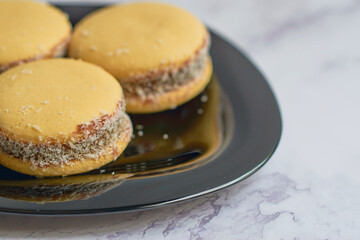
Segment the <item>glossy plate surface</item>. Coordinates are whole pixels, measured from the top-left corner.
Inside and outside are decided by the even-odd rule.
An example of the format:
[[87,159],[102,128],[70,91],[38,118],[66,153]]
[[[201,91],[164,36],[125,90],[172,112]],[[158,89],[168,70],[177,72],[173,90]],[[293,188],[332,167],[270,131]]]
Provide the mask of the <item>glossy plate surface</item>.
[[[135,210],[156,207],[197,197],[218,190],[245,179],[261,167],[271,156],[276,148],[281,136],[281,121],[280,112],[275,98],[265,79],[252,63],[238,50],[217,34],[212,33],[211,55],[213,60],[215,74],[208,88],[199,96],[188,103],[174,110],[152,115],[132,115],[136,136],[121,158],[99,170],[77,176],[55,179],[37,179],[0,167],[0,211],[10,213],[44,215],[69,215],[102,213]],[[93,6],[72,6],[59,6],[68,13],[73,24],[90,12],[98,8]]]

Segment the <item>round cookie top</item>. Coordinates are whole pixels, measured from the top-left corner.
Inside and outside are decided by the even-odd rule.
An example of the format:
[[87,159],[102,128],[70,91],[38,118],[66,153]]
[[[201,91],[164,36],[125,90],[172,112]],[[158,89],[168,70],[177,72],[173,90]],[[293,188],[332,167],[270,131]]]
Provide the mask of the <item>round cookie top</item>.
[[20,60],[25,60],[40,55],[46,55],[57,45],[66,39],[69,35],[71,31],[71,26],[66,15],[56,8],[44,3],[28,1],[0,1],[0,65],[9,63]]
[[117,104],[124,99],[121,87],[115,78],[98,66],[78,60],[66,59],[48,59],[33,62],[12,68],[0,75],[0,130],[6,135],[19,141],[42,142],[49,138],[55,139],[62,142],[72,136],[76,130],[78,125],[85,124],[106,114],[111,115],[117,108]]
[[205,27],[198,19],[188,12],[180,8],[171,5],[160,3],[149,3],[142,2],[138,3],[134,3],[111,6],[97,11],[84,18],[75,28],[69,50],[69,55],[73,57],[82,59],[99,65],[105,68],[117,78],[125,81],[137,74],[144,74],[150,71],[170,67],[179,67],[192,57],[203,45],[207,37],[207,31]]

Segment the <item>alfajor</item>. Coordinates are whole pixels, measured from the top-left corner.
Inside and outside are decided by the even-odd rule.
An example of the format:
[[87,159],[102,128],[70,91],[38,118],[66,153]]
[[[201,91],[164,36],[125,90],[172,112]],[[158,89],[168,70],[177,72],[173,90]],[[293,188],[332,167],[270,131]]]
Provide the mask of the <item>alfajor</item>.
[[61,56],[66,52],[67,45],[70,40],[71,32],[72,27],[66,15],[58,9],[48,4],[32,1],[8,0],[1,0],[0,5],[0,72],[7,70],[11,67],[31,61],[45,58],[49,58]]
[[141,2],[110,6],[91,13],[76,25],[70,45],[68,53],[70,57],[79,58],[103,67],[117,78],[123,87],[127,105],[127,111],[131,113],[152,113],[174,108],[179,105],[188,101],[200,93],[209,82],[212,72],[212,64],[208,52],[210,44],[210,36],[206,28],[198,19],[188,12],[176,6],[160,3]]
[[0,75],[0,164],[21,173],[38,176],[57,176],[81,173],[95,169],[117,158],[123,151],[130,140],[132,133],[132,127],[130,119],[126,114],[122,89],[115,78],[98,66],[77,60],[67,59],[47,59],[32,62],[12,68]]

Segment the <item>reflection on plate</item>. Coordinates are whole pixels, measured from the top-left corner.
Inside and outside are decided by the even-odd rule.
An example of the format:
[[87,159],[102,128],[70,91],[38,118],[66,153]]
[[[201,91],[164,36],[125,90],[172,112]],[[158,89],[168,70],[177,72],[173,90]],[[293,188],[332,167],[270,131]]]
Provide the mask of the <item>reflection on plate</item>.
[[85,200],[99,195],[111,189],[120,185],[127,177],[131,176],[131,174],[102,174],[104,175],[76,176],[71,176],[60,178],[29,179],[27,180],[0,180],[0,196],[3,197],[21,201],[24,201],[42,204],[52,202],[61,202],[77,200]]

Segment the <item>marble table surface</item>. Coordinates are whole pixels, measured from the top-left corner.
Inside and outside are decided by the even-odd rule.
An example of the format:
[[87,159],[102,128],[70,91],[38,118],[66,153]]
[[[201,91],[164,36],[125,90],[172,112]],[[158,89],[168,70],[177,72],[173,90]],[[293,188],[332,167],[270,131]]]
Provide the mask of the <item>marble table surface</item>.
[[359,239],[360,233],[360,153],[359,149],[360,121],[360,0],[299,0],[295,1],[279,0],[185,0],[167,1],[184,7],[196,15],[208,25],[225,36],[246,52],[267,77],[278,98],[283,118],[283,134],[279,147],[270,161],[258,172],[244,181],[228,188],[192,201],[146,211],[98,216],[74,217],[43,217],[0,215],[0,239],[196,239]]

